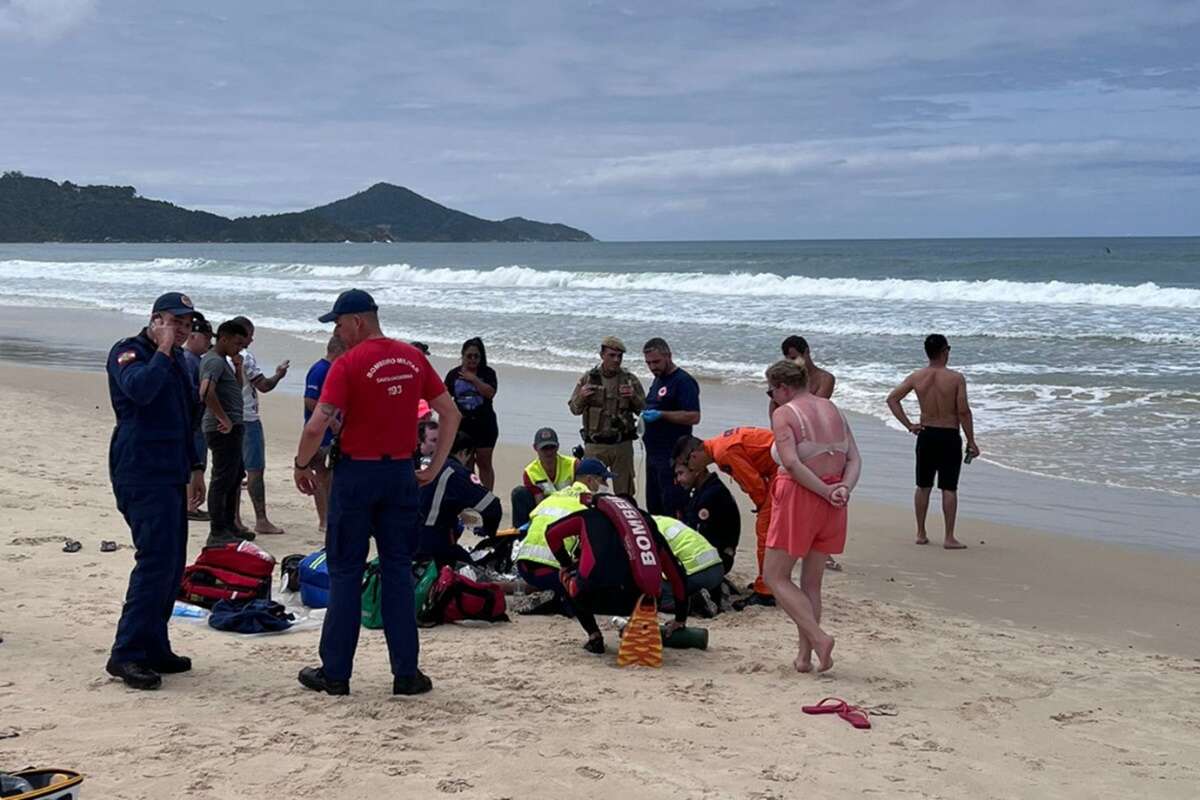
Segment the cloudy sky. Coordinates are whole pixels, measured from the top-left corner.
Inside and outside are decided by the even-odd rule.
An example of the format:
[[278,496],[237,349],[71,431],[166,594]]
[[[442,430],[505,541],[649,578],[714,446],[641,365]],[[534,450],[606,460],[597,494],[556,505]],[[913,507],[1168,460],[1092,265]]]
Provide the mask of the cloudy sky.
[[893,2],[755,2],[751,0],[483,2],[167,0],[0,0],[0,167],[62,180],[133,184],[145,195],[231,215],[303,209],[388,180],[447,204],[491,219],[514,215],[568,222],[605,239],[663,239],[1175,234],[1200,234],[1200,2],[1072,0],[1050,3],[897,0]]

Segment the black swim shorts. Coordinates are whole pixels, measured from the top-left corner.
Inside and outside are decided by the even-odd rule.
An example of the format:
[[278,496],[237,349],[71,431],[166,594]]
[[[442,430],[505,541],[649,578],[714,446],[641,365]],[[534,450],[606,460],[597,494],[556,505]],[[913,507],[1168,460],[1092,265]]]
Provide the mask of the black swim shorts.
[[917,434],[916,451],[916,485],[920,488],[933,488],[936,473],[938,488],[944,491],[956,491],[963,461],[963,444],[958,428],[925,427]]

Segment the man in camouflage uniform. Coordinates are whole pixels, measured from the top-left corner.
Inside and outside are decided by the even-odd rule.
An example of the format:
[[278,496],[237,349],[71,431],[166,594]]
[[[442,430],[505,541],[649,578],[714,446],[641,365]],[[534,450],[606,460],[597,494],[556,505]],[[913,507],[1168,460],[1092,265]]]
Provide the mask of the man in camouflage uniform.
[[581,435],[585,444],[585,455],[601,460],[614,474],[613,489],[616,494],[635,495],[635,482],[633,441],[637,438],[635,428],[636,418],[645,408],[645,391],[637,377],[621,366],[626,347],[618,337],[610,336],[603,339],[600,349],[601,363],[580,377],[568,403],[571,413],[582,417]]

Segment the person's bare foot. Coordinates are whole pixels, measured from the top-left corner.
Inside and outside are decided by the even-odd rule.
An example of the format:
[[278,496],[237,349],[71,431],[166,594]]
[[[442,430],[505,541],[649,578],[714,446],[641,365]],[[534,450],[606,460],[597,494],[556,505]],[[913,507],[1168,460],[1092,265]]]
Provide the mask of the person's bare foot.
[[794,660],[794,666],[797,672],[804,673],[808,673],[812,671],[813,667],[811,659],[811,649],[805,648],[803,652]]
[[929,539],[923,535],[918,535],[915,541],[915,544],[920,545],[926,545],[929,543]]
[[825,672],[832,668],[834,663],[832,657],[832,653],[835,643],[834,637],[826,636],[814,643],[814,650],[818,657],[819,663],[817,668],[817,672]]
[[949,537],[945,539],[943,547],[948,550],[958,550],[967,549],[967,545],[952,537]]
[[269,521],[257,522],[254,529],[255,533],[266,535],[280,535],[285,533],[285,530],[278,527]]

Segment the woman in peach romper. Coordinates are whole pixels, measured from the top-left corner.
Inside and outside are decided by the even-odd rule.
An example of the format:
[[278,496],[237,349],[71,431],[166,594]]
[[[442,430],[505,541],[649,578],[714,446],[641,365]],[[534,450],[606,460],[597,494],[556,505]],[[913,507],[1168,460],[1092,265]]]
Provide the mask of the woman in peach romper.
[[[847,510],[850,494],[859,479],[861,462],[857,446],[843,413],[829,400],[809,393],[805,367],[786,360],[778,362],[767,370],[768,392],[779,406],[772,415],[772,427],[775,437],[777,459],[781,466],[771,488],[773,513],[768,533],[763,571],[765,580],[799,630],[799,653],[794,663],[798,672],[812,671],[811,652],[817,652],[819,673],[831,669],[834,639],[821,629],[821,585],[827,555],[843,553],[846,536]],[[792,582],[792,570],[797,560],[802,560],[800,586]]]

